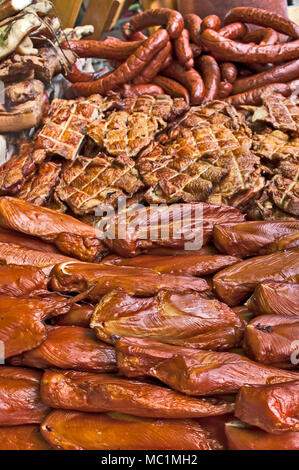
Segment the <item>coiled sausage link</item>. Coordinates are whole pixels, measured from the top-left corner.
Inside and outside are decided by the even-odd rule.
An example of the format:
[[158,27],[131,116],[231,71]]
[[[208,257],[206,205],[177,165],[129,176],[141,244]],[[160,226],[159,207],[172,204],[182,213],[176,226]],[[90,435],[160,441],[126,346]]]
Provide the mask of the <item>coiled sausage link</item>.
[[299,59],[297,59],[272,68],[268,70],[261,73],[256,74],[249,77],[242,78],[238,80],[233,84],[233,88],[232,93],[237,94],[259,87],[274,83],[285,83],[295,79],[299,77]]
[[178,81],[180,83],[189,90],[191,104],[199,104],[203,101],[205,94],[205,89],[203,81],[201,75],[193,68],[187,70],[183,67],[177,62],[173,61],[167,68],[163,69],[163,74]]
[[279,42],[279,35],[274,29],[270,28],[263,28],[258,30],[247,33],[243,38],[242,36],[242,42],[246,43],[250,43],[252,42],[261,45],[266,45],[275,44]]
[[130,39],[131,35],[136,32],[141,31],[150,27],[157,26],[161,26],[165,27],[171,39],[175,39],[179,37],[184,27],[184,21],[182,15],[178,12],[174,10],[167,8],[157,8],[148,10],[134,16],[130,20],[123,29],[123,33],[126,38]]
[[237,66],[234,63],[230,62],[224,62],[220,64],[221,76],[223,81],[225,81],[231,83],[231,84],[235,82],[237,78],[238,72]]
[[107,37],[104,41],[88,40],[71,40],[68,42],[63,43],[65,48],[69,48],[80,58],[98,58],[110,60],[117,60],[121,61],[125,60],[137,50],[144,42],[144,40],[140,41],[136,41],[132,42],[122,41],[116,38]]
[[249,7],[237,7],[230,10],[225,17],[224,24],[227,25],[231,23],[240,21],[240,22],[252,24],[264,27],[267,27],[275,29],[278,32],[294,38],[295,39],[299,39],[299,27],[295,23],[280,15],[272,12],[261,9]]
[[184,16],[185,27],[189,32],[190,38],[192,42],[200,46],[200,39],[199,39],[202,20],[201,19],[198,15],[192,13]]
[[245,24],[244,24],[240,22],[236,22],[228,25],[222,28],[218,31],[221,36],[234,40],[242,38],[248,31],[248,29]]
[[156,55],[143,70],[134,80],[134,84],[150,83],[152,80],[160,71],[165,65],[165,61],[171,55],[172,46],[169,41],[164,48],[159,51]]
[[219,86],[221,78],[220,70],[219,66],[217,62],[212,56],[208,55],[202,55],[197,61],[204,83],[205,89],[205,100],[210,101],[216,99],[219,90]]
[[193,53],[190,43],[190,38],[189,33],[187,29],[183,29],[183,30],[180,36],[175,40],[174,41],[174,49],[176,57],[179,63],[183,66],[187,68],[191,68],[194,66],[194,62]]
[[188,92],[186,88],[182,85],[176,81],[168,77],[162,76],[163,75],[158,75],[153,79],[153,83],[163,89],[165,93],[169,94],[171,97],[176,98],[183,98],[189,105],[190,101],[190,97]]
[[142,72],[142,71],[161,49],[164,48],[169,40],[169,36],[166,30],[162,29],[157,31],[144,42],[129,58],[114,71],[110,74],[94,82],[80,83],[73,84],[73,90],[81,96],[89,96],[97,93],[104,94],[109,90],[114,90],[126,83],[131,81]]
[[209,51],[225,60],[247,63],[249,62],[266,64],[267,63],[275,63],[299,58],[299,40],[280,44],[262,46],[247,44],[243,44],[224,37],[214,30],[208,29],[201,33],[201,42]]

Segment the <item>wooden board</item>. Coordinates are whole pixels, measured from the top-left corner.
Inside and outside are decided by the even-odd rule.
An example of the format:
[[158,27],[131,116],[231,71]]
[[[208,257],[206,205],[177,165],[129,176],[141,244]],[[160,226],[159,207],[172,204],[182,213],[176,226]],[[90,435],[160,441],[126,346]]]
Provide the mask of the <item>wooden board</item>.
[[94,25],[95,29],[95,34],[89,38],[93,39],[100,39],[104,31],[110,29],[118,18],[121,13],[123,7],[125,2],[124,0],[90,0],[88,8],[83,20],[82,24],[86,25],[90,24]]
[[81,7],[83,0],[52,0],[53,4],[54,4],[54,8],[58,15],[61,21],[63,28],[74,27]]

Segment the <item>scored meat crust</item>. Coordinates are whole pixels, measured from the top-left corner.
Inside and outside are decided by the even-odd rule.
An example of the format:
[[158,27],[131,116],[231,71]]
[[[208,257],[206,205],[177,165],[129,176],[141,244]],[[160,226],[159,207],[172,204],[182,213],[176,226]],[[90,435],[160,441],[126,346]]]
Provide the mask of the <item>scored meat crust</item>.
[[187,202],[205,202],[218,205],[230,205],[246,213],[251,220],[293,219],[299,216],[298,202],[299,108],[296,103],[277,94],[263,96],[262,107],[244,106],[238,111],[232,106],[222,101],[212,101],[191,109],[182,99],[173,99],[165,95],[121,99],[119,95],[112,93],[104,98],[99,95],[73,100],[54,99],[42,127],[37,131],[30,146],[11,161],[0,168],[0,195],[11,195],[64,212],[68,210],[81,217],[93,217],[98,205],[107,204],[116,207],[118,198],[125,195],[128,205],[141,202],[152,204]]

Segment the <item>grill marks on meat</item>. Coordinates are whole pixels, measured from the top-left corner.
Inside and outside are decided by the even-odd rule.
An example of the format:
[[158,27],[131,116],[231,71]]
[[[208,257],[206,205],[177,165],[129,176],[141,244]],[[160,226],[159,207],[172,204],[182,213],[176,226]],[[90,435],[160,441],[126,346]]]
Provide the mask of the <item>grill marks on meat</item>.
[[35,205],[42,206],[46,204],[54,190],[58,182],[59,175],[61,170],[61,165],[51,162],[44,162],[39,168],[35,176],[27,181],[24,186],[22,190],[18,193],[18,197],[27,201]]
[[88,134],[100,147],[103,150],[114,156],[126,155],[130,157],[136,157],[139,152],[151,143],[157,133],[166,128],[166,123],[161,119],[155,118],[143,113],[135,112],[131,114],[125,111],[113,112],[108,118],[91,123],[88,129]]
[[60,183],[56,189],[56,194],[60,200],[67,204],[75,214],[81,215],[94,212],[100,204],[107,204],[114,205],[119,197],[124,196],[132,196],[138,191],[143,188],[143,183],[141,182],[133,160],[125,156],[120,156],[114,159],[103,154],[99,154],[96,158],[78,157],[75,162],[66,166],[61,175]]
[[49,118],[42,129],[37,135],[36,146],[37,149],[44,149],[48,154],[52,155],[56,154],[69,160],[75,159],[82,145],[89,123],[100,117],[109,106],[109,101],[96,94],[87,100],[83,99],[75,100],[63,100],[57,99],[53,101]]
[[[0,169],[0,194],[18,196],[34,203],[56,208],[63,213],[69,209],[78,216],[92,216],[98,206],[105,203],[115,206],[119,196],[126,196],[129,204],[143,200],[149,203],[206,202],[212,204],[233,206],[248,214],[250,220],[297,219],[298,213],[299,136],[298,131],[299,113],[297,104],[279,95],[264,95],[262,108],[244,106],[245,114],[224,102],[214,101],[191,109],[182,99],[173,99],[165,95],[121,99],[117,94],[104,98],[98,95],[76,100],[54,100],[43,127],[34,137],[35,153],[31,148],[29,156],[14,157],[13,161]],[[45,180],[45,169],[49,170]]]
[[[226,204],[234,193],[252,186],[252,173],[256,172],[256,168],[259,162],[259,158],[246,151],[251,145],[250,131],[237,114],[232,116],[232,111],[216,102],[211,104],[211,107],[196,108],[190,111],[187,115],[171,133],[169,139],[163,144],[154,145],[138,159],[137,166],[143,180],[149,189],[145,196],[149,203],[169,203],[181,201],[189,202],[194,201],[207,201],[211,194],[211,202]],[[257,173],[254,183],[258,182],[259,190],[261,182]],[[220,185],[225,180],[224,187]]]
[[146,95],[136,98],[129,98],[115,105],[120,110],[112,112],[110,115],[90,124],[88,131],[88,135],[99,145],[101,149],[113,156],[125,155],[131,157],[136,157],[140,151],[149,145],[159,133],[165,129],[168,121],[174,117],[179,116],[184,112],[188,111],[189,106],[181,99],[172,100],[168,95],[161,95],[156,97]]
[[269,123],[276,129],[283,131],[292,131],[298,133],[299,129],[299,111],[298,106],[289,99],[277,94],[266,94],[262,97],[263,105],[260,109],[259,107],[253,117],[253,120],[262,120],[267,123]]

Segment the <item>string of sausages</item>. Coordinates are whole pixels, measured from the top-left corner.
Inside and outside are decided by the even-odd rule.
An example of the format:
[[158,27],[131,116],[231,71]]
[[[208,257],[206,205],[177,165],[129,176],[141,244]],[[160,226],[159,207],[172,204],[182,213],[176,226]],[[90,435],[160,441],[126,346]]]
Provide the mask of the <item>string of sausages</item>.
[[[164,92],[174,97],[181,97],[192,104],[197,105],[209,100],[222,99],[236,106],[244,104],[257,105],[261,104],[261,96],[266,90],[280,92],[286,96],[292,94],[298,86],[299,70],[299,26],[282,16],[258,8],[238,7],[228,11],[223,24],[217,15],[210,15],[203,19],[194,14],[189,14],[184,17],[177,11],[165,8],[148,10],[133,17],[122,28],[124,40],[109,37],[103,41],[82,40],[65,42],[62,47],[69,47],[81,58],[96,58],[110,60],[116,69],[102,77],[97,74],[86,74],[75,67],[67,77],[73,84],[75,95],[86,96],[97,93],[104,94],[110,91],[120,92],[125,96],[137,96],[141,94],[159,94]],[[156,26],[161,27],[148,37],[144,35],[143,31]],[[255,25],[261,28],[254,31],[248,31],[248,25]]]

